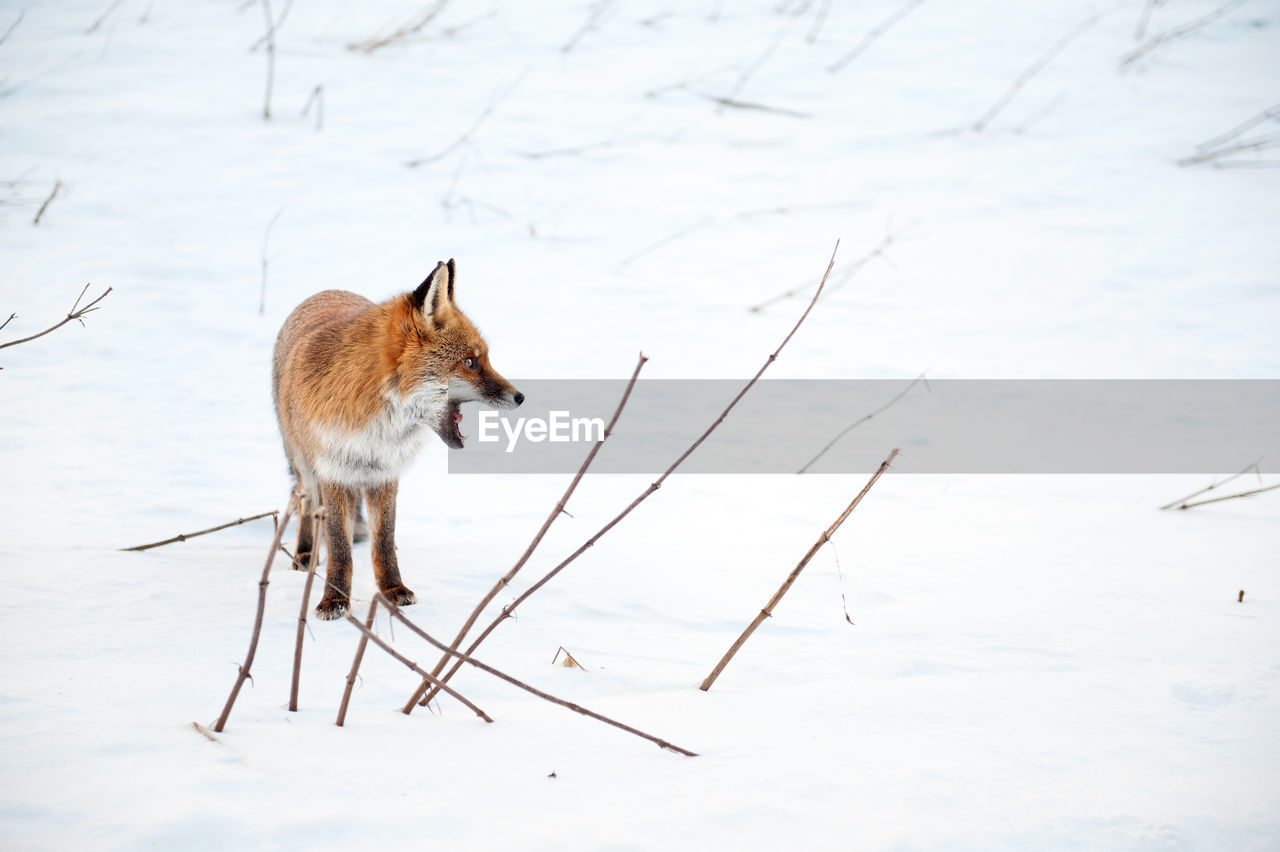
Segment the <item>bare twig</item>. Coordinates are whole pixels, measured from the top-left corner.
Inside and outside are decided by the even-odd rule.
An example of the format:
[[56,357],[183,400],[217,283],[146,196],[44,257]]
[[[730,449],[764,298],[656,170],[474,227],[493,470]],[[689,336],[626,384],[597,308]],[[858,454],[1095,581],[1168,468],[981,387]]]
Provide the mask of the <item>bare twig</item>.
[[[826,291],[828,295],[846,284],[855,274],[872,260],[876,258],[885,256],[886,249],[896,241],[902,234],[896,232],[892,232],[887,235],[875,246],[865,254],[847,266],[842,268],[839,279]],[[750,312],[759,312],[772,305],[805,292],[815,284],[807,282],[806,284],[795,287],[750,307]],[[822,281],[826,280],[825,274]]]
[[297,492],[293,492],[277,525],[271,546],[267,555],[260,581],[257,609],[249,646],[244,663],[239,667],[238,676],[221,713],[213,728],[214,732],[222,732],[243,684],[249,677],[261,630],[265,608],[267,589],[269,582],[269,572],[289,518],[298,504],[302,496]]
[[[501,591],[507,586],[528,561],[554,522],[565,510],[566,505],[599,451],[612,432],[631,394],[641,369],[648,359],[641,352],[635,368],[616,409],[599,440],[594,444],[563,494],[523,553],[510,570],[500,578],[473,610],[449,647],[452,651],[459,648],[481,614]],[[426,688],[425,682],[418,692],[412,697],[406,706],[406,712],[410,712]],[[448,655],[442,657],[431,673],[438,677],[448,661]]]
[[1163,4],[1164,0],[1148,0],[1145,4],[1135,31],[1134,37],[1136,41],[1141,41],[1144,37],[1152,14],[1157,7]]
[[929,388],[925,373],[921,373],[901,391],[886,403],[880,407],[856,420],[843,429],[814,456],[797,471],[798,474],[806,473],[808,469],[832,448],[835,444],[856,427],[882,413],[898,402],[918,383],[925,382],[925,388]]
[[1240,471],[1215,482],[1186,496],[1159,507],[1161,511],[1177,507],[1181,508],[1180,504],[1185,504],[1190,500],[1201,495],[1217,489],[1223,485],[1247,474],[1251,471],[1258,475],[1261,482],[1261,474],[1259,466],[1263,458],[1259,457]]
[[[388,611],[412,632],[449,656],[457,659],[457,665],[468,664],[534,695],[645,739],[665,749],[690,757],[697,756],[696,753],[585,708],[577,704],[556,697],[537,689],[466,654],[450,648],[432,637],[403,615],[399,608],[379,592],[375,597]],[[348,614],[347,619],[358,625],[357,621]]]
[[[288,710],[295,713],[298,706],[298,697],[303,646],[313,582],[317,572],[309,569],[304,584],[297,626],[289,703]],[[325,515],[325,508],[322,504],[313,511],[313,542],[319,543],[325,534],[322,528]],[[310,561],[312,565],[320,565],[318,546],[313,548]],[[327,545],[327,535],[324,540]]]
[[832,0],[823,0],[820,4],[810,29],[806,37],[807,43],[814,43],[825,23],[827,15],[831,6]]
[[776,32],[773,38],[763,52],[742,71],[726,95],[717,99],[717,112],[721,112],[728,106],[741,104],[735,99],[747,82],[764,64],[771,57],[787,34],[792,22],[789,22]]
[[1066,100],[1070,91],[1064,90],[1013,128],[1013,134],[1024,134],[1032,125],[1037,123],[1048,115]]
[[106,20],[122,2],[122,0],[114,0],[108,8],[102,14],[84,33],[91,34],[98,30]]
[[3,44],[22,21],[25,16],[25,8],[19,11],[17,18],[13,22],[0,37],[0,45]]
[[1266,136],[1244,141],[1227,147],[1209,151],[1205,151],[1177,161],[1177,165],[1184,167],[1221,158],[1227,156],[1248,151],[1262,150],[1280,146],[1280,133],[1273,133]]
[[416,34],[424,28],[439,15],[447,4],[449,0],[438,0],[435,4],[410,22],[403,25],[384,37],[372,37],[362,42],[349,44],[347,49],[369,53],[400,40]]
[[1197,151],[1204,151],[1216,149],[1256,126],[1269,120],[1280,119],[1280,104],[1276,104],[1245,121],[1233,128],[1197,146]]
[[625,258],[620,262],[620,266],[628,266],[636,260],[666,245],[689,235],[711,224],[713,218],[707,217],[696,223],[666,236],[656,242]]
[[812,114],[797,110],[758,103],[739,100],[723,96],[719,96],[689,88],[688,91],[698,96],[717,104],[721,108],[731,108],[772,113],[796,118],[807,119],[813,118]]
[[404,164],[412,169],[424,164],[440,160],[461,146],[469,144],[473,135],[504,99],[509,96],[522,81],[524,74],[513,82],[497,92],[468,129],[455,141],[437,153],[428,156],[408,161]]
[[240,518],[236,520],[210,528],[191,533],[181,534],[168,539],[147,544],[119,549],[124,552],[143,551],[173,543],[182,542],[195,537],[222,530],[227,528],[270,516],[274,518],[278,516],[280,510],[273,510],[252,516]]
[[1126,70],[1147,54],[1156,49],[1177,40],[1184,38],[1223,17],[1250,0],[1232,0],[1203,16],[1153,37],[1134,50],[1122,57],[1119,64],[1120,70]]
[[323,89],[322,85],[317,85],[308,98],[301,112],[301,116],[305,117],[314,102],[316,108],[316,130],[319,131],[323,129],[324,112],[324,106]]
[[12,319],[16,318],[16,313],[11,313],[8,319],[7,319],[2,323],[0,323],[0,330],[7,326]]
[[1227,500],[1251,496],[1280,488],[1280,483],[1265,487],[1243,492],[1191,503],[1184,503],[1176,508],[1187,509],[1194,507]]
[[265,44],[270,44],[275,34],[283,24],[289,13],[293,4],[293,0],[287,0],[281,14],[270,23],[267,30],[250,48],[250,52],[255,52]]
[[263,112],[264,120],[270,120],[270,104],[273,86],[274,74],[275,44],[275,37],[276,25],[271,12],[269,0],[261,0],[266,24],[266,31],[264,37],[266,41],[267,68]]
[[598,0],[586,22],[560,49],[562,53],[568,53],[574,48],[579,40],[592,31],[598,28],[607,12],[615,5],[616,0]]
[[269,236],[271,231],[283,212],[283,206],[274,215],[264,230],[260,254],[261,274],[259,315],[263,315],[265,311],[265,295],[267,287],[267,281],[269,261],[268,250]]
[[43,215],[50,204],[63,186],[59,179],[55,184],[51,192],[40,207],[31,224],[38,225]]
[[975,132],[981,133],[1015,97],[1028,82],[1046,66],[1073,41],[1094,26],[1100,19],[1100,15],[1096,13],[1090,16],[1064,35],[1047,51],[1018,76],[1006,91],[974,124],[972,128]]
[[[824,286],[834,264],[839,245],[837,241],[823,278],[805,310],[779,345],[759,369],[700,436],[652,483],[625,508],[590,537],[576,550],[558,564],[502,610],[467,648],[466,653],[470,654],[505,620],[511,617],[520,604],[562,571],[624,519],[638,506],[661,487],[663,483],[718,427],[774,361],[801,326],[822,294]],[[462,664],[458,661],[442,679],[447,682]],[[412,709],[412,700],[405,708],[406,713]],[[422,700],[430,700],[431,693]]]
[[828,71],[833,73],[839,71],[857,58],[879,38],[921,4],[924,0],[909,0],[871,30],[864,37],[854,48],[828,67]]
[[[353,658],[352,666],[346,680],[344,691],[335,724],[342,727],[345,723],[345,719],[350,699],[368,641],[368,635],[362,633]],[[377,599],[375,598],[370,601],[369,611],[365,623],[366,629],[371,632],[374,623],[377,605]]]
[[206,728],[197,722],[193,721],[191,724],[194,729],[204,737],[210,741],[221,744],[221,740],[216,737]]
[[888,468],[900,450],[895,447],[864,487],[840,515],[819,537],[788,576],[766,605],[738,638],[699,687],[702,691],[707,691],[746,641],[765,619],[771,616],[773,610],[798,577],[801,572],[812,558],[839,528],[879,478]]
[[65,318],[54,325],[32,336],[0,344],[0,349],[17,345],[31,341],[50,333],[65,324],[73,320],[78,321],[83,325],[83,316],[98,309],[97,305],[114,289],[109,287],[99,296],[83,308],[78,308],[79,303],[90,285],[87,283]]

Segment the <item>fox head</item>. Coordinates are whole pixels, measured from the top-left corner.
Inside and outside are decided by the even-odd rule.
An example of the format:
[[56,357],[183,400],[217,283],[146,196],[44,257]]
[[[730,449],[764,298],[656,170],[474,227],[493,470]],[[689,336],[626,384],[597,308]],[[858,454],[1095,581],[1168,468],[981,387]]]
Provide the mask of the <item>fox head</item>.
[[406,322],[404,348],[398,360],[399,389],[403,397],[425,395],[430,401],[424,408],[427,420],[446,445],[457,450],[463,447],[464,439],[459,427],[462,417],[460,406],[462,402],[477,401],[501,408],[517,407],[525,397],[491,366],[487,343],[454,301],[456,271],[455,262],[451,259],[446,263],[441,262],[419,286],[405,296]]

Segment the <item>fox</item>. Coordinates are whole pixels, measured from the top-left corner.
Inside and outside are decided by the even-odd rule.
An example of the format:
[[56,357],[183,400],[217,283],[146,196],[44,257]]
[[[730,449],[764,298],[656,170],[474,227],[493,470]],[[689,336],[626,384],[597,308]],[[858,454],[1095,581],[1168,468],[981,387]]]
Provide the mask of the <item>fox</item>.
[[284,449],[297,492],[301,494],[295,558],[302,570],[311,570],[317,547],[313,537],[315,512],[323,506],[329,553],[325,592],[314,613],[322,620],[340,619],[349,610],[353,568],[352,541],[363,521],[361,502],[368,510],[374,576],[381,593],[399,607],[415,604],[417,595],[403,584],[394,541],[399,479],[433,431],[451,450],[463,449],[465,437],[460,430],[462,403],[477,401],[499,408],[515,408],[525,396],[491,366],[487,343],[455,302],[456,267],[453,259],[439,263],[420,286],[379,303],[345,290],[325,290],[307,298],[290,313],[280,330],[273,349],[272,395]]

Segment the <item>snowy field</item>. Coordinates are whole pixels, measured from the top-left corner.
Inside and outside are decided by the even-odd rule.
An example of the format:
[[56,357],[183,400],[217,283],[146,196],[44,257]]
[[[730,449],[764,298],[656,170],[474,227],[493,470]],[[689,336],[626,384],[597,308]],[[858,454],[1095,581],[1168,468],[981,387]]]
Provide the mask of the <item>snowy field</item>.
[[[271,526],[264,520],[139,554],[117,550],[284,506],[289,486],[269,398],[269,352],[282,319],[309,293],[339,286],[380,300],[419,283],[439,259],[458,259],[458,301],[487,336],[495,366],[510,379],[625,378],[643,349],[647,378],[747,378],[796,320],[802,299],[748,308],[819,276],[840,238],[834,279],[892,239],[816,308],[768,375],[779,378],[1280,378],[1280,186],[1274,117],[1214,141],[1278,103],[1280,8],[1274,1],[975,2],[450,2],[415,31],[370,50],[351,48],[421,22],[430,2],[271,1],[277,26],[269,122],[263,116],[268,65],[261,3],[74,0],[0,4],[0,323],[0,343],[32,334],[63,318],[79,290],[115,289],[86,320],[0,353],[0,573],[6,592],[0,660],[0,847],[7,849],[1280,849],[1280,491],[1174,513],[1156,508],[1235,470],[1160,476],[885,476],[710,690],[696,686],[866,476],[677,476],[496,631],[477,656],[537,686],[698,752],[687,759],[467,670],[453,683],[496,720],[489,726],[449,699],[407,717],[399,712],[417,678],[371,647],[343,729],[332,724],[358,634],[344,622],[310,623],[298,713],[285,710],[302,573],[274,572],[254,674],[216,743],[192,727],[216,719],[245,652]],[[568,476],[451,476],[435,439],[400,485],[399,562],[421,602],[406,613],[444,637],[516,559],[567,484]],[[521,591],[645,489],[652,477],[589,476],[512,589]],[[423,665],[437,655],[382,617],[376,630]],[[367,544],[356,548],[355,611],[362,614],[373,588]],[[1209,16],[1201,25],[1122,62],[1149,40]],[[551,665],[563,645],[586,669]]]

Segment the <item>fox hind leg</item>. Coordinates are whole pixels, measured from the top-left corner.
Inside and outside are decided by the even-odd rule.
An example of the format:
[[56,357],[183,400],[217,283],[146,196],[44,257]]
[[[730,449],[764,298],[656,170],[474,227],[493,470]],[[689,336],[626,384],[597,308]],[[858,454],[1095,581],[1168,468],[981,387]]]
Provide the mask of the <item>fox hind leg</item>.
[[325,519],[328,553],[328,563],[323,597],[315,612],[321,620],[335,620],[346,614],[350,606],[350,595],[352,575],[351,524],[351,492],[344,486],[329,482],[321,482],[320,487],[323,504],[326,510]]
[[313,567],[317,548],[314,538],[314,517],[316,508],[320,505],[320,495],[313,476],[309,477],[303,474],[298,467],[291,465],[294,474],[295,486],[302,494],[298,509],[298,529],[295,550],[296,565],[291,566],[296,570],[306,570]]

